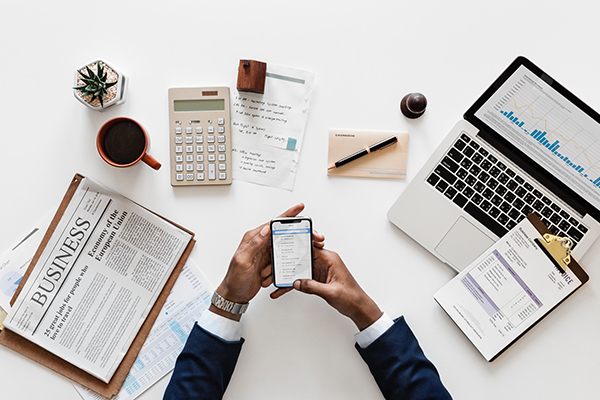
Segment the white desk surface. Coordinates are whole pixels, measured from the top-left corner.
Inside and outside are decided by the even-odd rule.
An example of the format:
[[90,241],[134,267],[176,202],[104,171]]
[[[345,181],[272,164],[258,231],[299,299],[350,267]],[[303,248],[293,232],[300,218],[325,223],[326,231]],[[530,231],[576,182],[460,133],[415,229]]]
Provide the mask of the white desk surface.
[[[383,2],[305,1],[292,4],[279,1],[218,1],[110,2],[26,1],[2,2],[0,29],[0,149],[2,194],[0,248],[3,252],[45,213],[55,210],[75,172],[87,175],[194,231],[198,242],[191,256],[215,287],[220,282],[243,233],[296,203],[304,202],[317,230],[326,235],[326,247],[338,251],[363,287],[393,318],[404,314],[429,358],[435,363],[447,388],[456,399],[558,399],[595,397],[600,363],[600,241],[580,260],[591,276],[590,282],[493,363],[488,364],[431,297],[455,274],[388,221],[386,212],[456,121],[517,55],[526,55],[593,108],[600,109],[600,57],[596,50],[598,5],[588,1],[454,1],[391,1]],[[295,186],[292,192],[236,180],[230,187],[172,188],[169,183],[167,88],[231,84],[240,58],[250,58],[316,72],[314,91]],[[246,341],[225,399],[377,399],[383,396],[354,347],[355,326],[319,299],[294,292],[273,302],[262,289],[243,318]],[[407,130],[410,134],[407,180],[334,179],[325,175],[329,128]],[[109,166],[96,154],[95,134],[103,122],[115,116],[128,116],[140,121],[151,135],[151,154],[164,164],[158,172],[142,164],[123,170]],[[78,394],[65,378],[6,348],[0,348],[0,389],[3,398],[79,399]],[[101,114],[86,108],[73,97],[71,89],[75,68],[100,57],[110,61],[130,78],[126,103]],[[415,121],[405,119],[397,107],[402,96],[414,90],[424,93],[430,102],[425,116]],[[166,377],[141,396],[141,400],[160,399],[168,382]],[[435,225],[423,215],[423,224]]]

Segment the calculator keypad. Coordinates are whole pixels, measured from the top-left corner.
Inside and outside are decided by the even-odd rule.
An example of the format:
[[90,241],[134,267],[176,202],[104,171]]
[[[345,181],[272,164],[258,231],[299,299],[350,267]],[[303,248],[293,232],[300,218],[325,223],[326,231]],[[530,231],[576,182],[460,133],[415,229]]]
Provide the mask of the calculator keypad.
[[[173,139],[173,143],[175,146],[175,162],[176,180],[189,182],[196,181],[205,181],[205,176],[203,172],[207,169],[209,181],[222,181],[227,179],[227,172],[228,168],[226,163],[227,157],[226,153],[227,149],[226,145],[221,143],[226,143],[226,135],[222,134],[215,137],[214,132],[214,126],[209,125],[205,126],[185,126],[186,122],[182,121],[185,133],[185,139],[182,136],[176,133]],[[219,132],[225,133],[225,126],[219,126]],[[183,130],[181,126],[176,126],[175,132]],[[210,153],[205,162],[204,152]],[[185,179],[180,173],[186,170]],[[224,123],[224,118],[219,118],[218,121]],[[185,152],[185,160],[180,153]],[[185,146],[179,145],[185,140]],[[198,171],[196,175],[190,172],[194,171]],[[200,144],[197,143],[209,143],[209,145]],[[216,142],[220,143],[218,145],[213,144]],[[197,123],[202,121],[194,121]]]
[[[169,89],[169,95],[171,107],[170,114],[171,131],[170,135],[171,161],[171,185],[176,186],[201,185],[222,185],[231,183],[230,158],[229,93],[228,88],[186,88],[182,89]],[[179,100],[200,99],[204,93],[209,92],[216,93],[218,90],[218,95],[211,98],[223,99],[225,104],[225,110],[189,112],[174,112],[173,102]]]

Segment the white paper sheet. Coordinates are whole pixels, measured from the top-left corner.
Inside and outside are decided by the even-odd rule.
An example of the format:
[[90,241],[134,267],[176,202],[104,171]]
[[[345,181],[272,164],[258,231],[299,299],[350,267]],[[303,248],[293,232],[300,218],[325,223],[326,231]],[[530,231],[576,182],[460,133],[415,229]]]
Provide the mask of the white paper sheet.
[[237,91],[235,83],[232,87],[231,102],[232,144],[232,178],[269,186],[292,190],[295,180],[298,159],[303,139],[311,97],[314,73],[275,65],[267,64],[267,74],[264,94]]
[[[189,259],[186,264],[167,300],[120,391],[112,400],[133,400],[159,380],[173,370],[177,357],[182,350],[189,334],[195,323],[210,304],[212,287],[193,261]],[[84,400],[108,400],[108,399],[76,383],[72,383]]]

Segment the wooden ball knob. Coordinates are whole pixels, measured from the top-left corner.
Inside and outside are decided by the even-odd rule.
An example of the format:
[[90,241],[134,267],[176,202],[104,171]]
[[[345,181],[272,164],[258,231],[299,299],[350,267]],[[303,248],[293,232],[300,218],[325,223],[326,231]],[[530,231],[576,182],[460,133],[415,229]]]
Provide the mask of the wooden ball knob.
[[427,105],[427,99],[423,94],[415,92],[416,93],[410,93],[403,97],[400,104],[400,108],[404,116],[408,118],[413,119],[420,117],[425,112]]

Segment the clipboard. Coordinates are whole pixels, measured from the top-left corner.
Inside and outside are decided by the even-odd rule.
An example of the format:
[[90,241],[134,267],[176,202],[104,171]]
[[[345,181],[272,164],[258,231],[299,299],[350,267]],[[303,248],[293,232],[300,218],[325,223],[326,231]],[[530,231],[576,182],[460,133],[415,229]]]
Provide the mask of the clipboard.
[[[106,397],[110,398],[119,392],[138,354],[188,258],[195,244],[194,233],[153,212],[157,216],[190,234],[192,237],[151,310],[132,343],[118,368],[109,382],[105,383],[50,352],[17,334],[6,329],[0,330],[0,343],[86,387]],[[11,301],[11,306],[13,305],[42,254],[59,222],[81,182],[85,176],[76,173],[40,245]]]
[[[585,283],[589,281],[589,275],[586,273],[575,259],[571,257],[568,267],[581,282],[581,284],[538,319],[534,323],[500,351],[496,356],[489,360],[491,362],[493,361],[517,341],[534,327],[549,314],[582,287]],[[527,218],[540,234],[542,237],[546,234],[551,234],[550,230],[545,225],[535,213],[531,213]],[[550,254],[544,252],[555,266],[560,270],[556,263],[559,260],[552,260]]]
[[[533,318],[528,326],[523,327],[521,332],[512,338],[507,338],[506,342],[497,337],[493,338],[491,334],[494,329],[501,329],[506,320],[512,318],[496,307],[490,310],[490,304],[494,305],[493,295],[490,299],[483,288],[470,275],[471,271],[480,272],[479,268],[488,268],[489,264],[484,265],[483,261],[493,253],[497,253],[497,247],[503,238],[493,245],[454,279],[438,291],[434,296],[435,300],[458,327],[469,339],[487,361],[492,362],[578,290],[588,281],[589,277],[576,260],[572,257],[565,263],[565,255],[570,255],[565,251],[559,255],[547,250],[543,243],[548,241],[543,237],[555,238],[535,213],[531,213],[527,218],[532,227],[539,233],[539,237],[532,238],[541,252],[562,277],[565,271],[560,268],[567,268],[581,283],[566,295],[556,298],[553,303],[544,309],[539,311],[544,313],[537,315],[532,312],[524,318]],[[484,326],[482,331],[477,331],[470,325],[473,321],[464,316],[469,314]],[[538,297],[532,292],[526,291],[528,295]],[[492,328],[490,322],[491,318],[495,321]],[[491,336],[480,336],[481,332]],[[464,299],[474,297],[475,301]],[[526,281],[519,283],[529,286]],[[535,263],[527,268],[535,268]],[[472,313],[476,313],[480,317],[475,317]],[[487,311],[476,311],[481,308]],[[512,308],[512,312],[520,310]],[[507,269],[509,264],[504,264]],[[510,329],[518,329],[518,326]],[[518,258],[518,254],[513,257]]]

